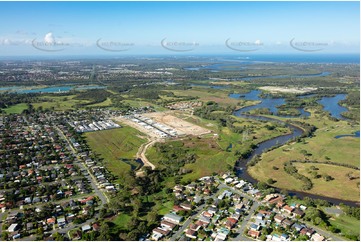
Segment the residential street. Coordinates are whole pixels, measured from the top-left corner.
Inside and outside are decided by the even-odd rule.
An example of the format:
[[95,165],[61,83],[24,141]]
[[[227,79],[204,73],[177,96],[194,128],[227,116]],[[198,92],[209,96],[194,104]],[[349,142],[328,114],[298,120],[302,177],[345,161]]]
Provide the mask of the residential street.
[[173,241],[174,241],[178,239],[184,231],[189,225],[193,219],[200,215],[203,210],[203,209],[205,206],[205,204],[203,204],[196,209],[197,213],[194,215],[190,217],[184,222],[182,227],[180,227],[176,233],[168,240]]
[[248,215],[245,217],[243,219],[240,225],[240,228],[236,232],[240,234],[234,239],[232,240],[237,241],[252,241],[252,240],[244,236],[244,232],[250,219],[255,211],[258,207],[259,205],[259,203],[255,201],[252,206],[250,210],[248,211]]
[[254,213],[256,209],[260,206],[260,204],[256,199],[252,197],[247,194],[243,193],[242,192],[231,187],[220,181],[219,180],[220,184],[218,187],[219,189],[226,188],[230,190],[234,193],[238,194],[248,199],[253,201],[253,204],[251,208],[248,212],[248,215],[242,219],[242,222],[240,222],[240,228],[236,232],[240,234],[233,240],[236,241],[252,241],[252,240],[244,236],[243,233],[246,228],[249,221],[251,217]]
[[[97,186],[95,177],[92,174],[84,163],[77,160],[75,163],[76,165],[81,166],[82,166],[83,169],[86,169],[89,175],[88,178],[95,193],[99,198],[101,200],[101,204],[100,207],[109,202],[109,198],[101,191],[99,189]],[[72,151],[75,156],[77,156],[77,152],[76,151],[68,139],[61,130],[57,127],[56,127],[59,132],[59,133],[67,142],[71,151]]]

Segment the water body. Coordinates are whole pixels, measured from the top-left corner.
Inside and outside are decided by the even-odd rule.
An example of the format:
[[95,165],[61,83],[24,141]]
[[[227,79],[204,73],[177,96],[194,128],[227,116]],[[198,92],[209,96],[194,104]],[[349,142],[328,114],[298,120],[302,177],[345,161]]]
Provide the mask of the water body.
[[[285,104],[285,99],[281,98],[260,98],[261,91],[257,90],[252,90],[251,92],[242,94],[230,94],[229,97],[238,99],[241,98],[246,100],[261,101],[259,104],[242,108],[240,111],[241,113],[249,112],[255,109],[262,108],[268,108],[273,114],[277,114],[278,111],[277,106]],[[338,94],[333,97],[321,97],[323,98],[317,102],[323,105],[323,110],[329,112],[332,117],[339,119],[345,120],[345,118],[340,114],[349,110],[345,107],[341,106],[338,103],[346,98],[346,94]],[[296,108],[301,112],[300,116],[309,117],[311,113],[306,111],[302,108]],[[308,94],[304,95],[298,96],[298,98],[307,98],[315,96],[315,94]],[[294,118],[294,116],[282,116],[280,117]]]
[[98,89],[107,88],[104,86],[97,86],[93,85],[83,86],[72,86],[68,85],[70,86],[55,86],[43,88],[39,88],[29,89],[29,87],[20,86],[2,87],[1,86],[0,91],[7,91],[19,93],[52,93],[63,92],[67,92],[71,90],[81,90],[94,89]]
[[[283,135],[261,142],[257,147],[247,159],[242,159],[237,161],[235,167],[237,171],[237,176],[254,184],[259,181],[255,179],[247,172],[247,163],[256,155],[260,155],[268,149],[275,146],[280,146],[292,139],[301,136],[302,130],[299,128],[290,124],[285,124],[291,129],[291,134]],[[300,198],[309,197],[315,199],[320,199],[325,200],[333,204],[338,204],[342,203],[351,206],[359,206],[358,202],[351,201],[333,198],[309,193],[305,192],[295,191],[289,191],[289,195],[296,196]],[[249,118],[249,119],[269,121],[279,123],[283,123],[282,121],[266,117],[250,115],[243,114],[241,110],[234,111],[234,115],[244,118]]]
[[354,134],[350,134],[340,135],[335,136],[336,140],[337,139],[345,137],[351,137],[360,138],[360,131],[356,131]]
[[[302,129],[290,124],[286,124],[291,131],[291,133],[286,135],[282,135],[265,141],[260,143],[257,147],[247,159],[239,160],[236,163],[237,176],[254,184],[259,181],[255,179],[247,172],[247,164],[254,156],[259,155],[266,151],[270,148],[276,146],[280,146],[284,144],[290,140],[301,136],[303,132]],[[235,98],[243,98],[247,100],[259,100],[263,101],[260,104],[248,107],[245,107],[235,111],[234,115],[239,117],[257,120],[269,121],[279,123],[285,123],[279,120],[267,117],[252,115],[248,115],[244,113],[253,109],[262,107],[269,108],[271,112],[276,112],[277,110],[276,106],[284,104],[285,99],[263,99],[259,97],[260,91],[258,90],[252,90],[251,92],[243,94],[230,94],[230,97]],[[359,206],[357,202],[350,201],[312,194],[304,192],[294,191],[289,191],[290,195],[294,196],[294,195],[301,198],[308,197],[315,199],[319,199],[326,200],[334,204],[338,204],[343,203],[352,206]]]
[[192,87],[199,87],[206,88],[217,89],[221,90],[224,89],[228,89],[231,87],[229,86],[224,86],[216,85],[200,84],[191,84]]
[[345,63],[360,64],[360,58],[359,54],[313,54],[315,53],[309,54],[305,53],[291,54],[279,54],[281,55],[273,54],[258,54],[254,54],[245,56],[234,55],[224,56],[230,61],[236,61],[241,58],[245,59],[250,62],[273,62],[282,63],[280,62],[287,63],[328,63],[347,64]]
[[[258,96],[262,93],[261,92],[260,90],[252,90],[251,92],[242,94],[230,94],[229,97],[238,99],[241,98],[246,100],[257,101],[262,101],[258,104],[254,105],[245,107],[238,110],[240,113],[244,113],[249,112],[255,109],[264,108],[268,108],[275,116],[278,112],[278,108],[277,107],[282,105],[286,103],[284,98],[261,98]],[[310,116],[310,113],[306,111],[302,108],[297,108],[298,111],[300,111],[300,116],[306,117]],[[293,116],[281,116],[279,117],[296,118]]]
[[264,100],[258,96],[262,93],[261,92],[260,90],[253,90],[247,93],[243,93],[239,94],[235,93],[234,94],[230,94],[229,97],[238,99],[241,98],[246,100],[255,101],[259,101]]
[[[275,115],[277,114],[278,110],[277,106],[280,106],[286,103],[285,98],[260,98],[261,90],[253,90],[247,93],[233,93],[229,95],[230,98],[241,99],[253,101],[262,101],[258,104],[242,108],[240,112],[248,112],[255,109],[262,108],[267,108]],[[335,118],[344,120],[345,118],[341,116],[342,111],[347,113],[348,109],[344,107],[339,105],[338,102],[346,98],[346,94],[338,94],[333,97],[321,97],[323,98],[317,102],[323,105],[323,110],[330,112],[330,115]],[[191,86],[218,89],[229,89],[229,86],[212,85],[204,84],[191,84]],[[311,112],[306,111],[302,108],[296,108],[300,113],[298,117],[302,116],[303,117],[309,117]],[[300,98],[308,98],[316,96],[316,94],[307,94],[298,96],[296,97]],[[282,117],[291,118],[295,118],[295,116],[279,116]]]
[[17,93],[50,93],[63,92],[67,92],[74,88],[71,86],[56,86],[54,87],[40,88],[40,89],[16,90]]
[[136,170],[141,167],[145,165],[144,164],[142,160],[140,159],[130,160],[132,159],[122,159],[120,160],[129,165],[130,165],[130,166],[132,170]]
[[348,109],[344,107],[339,105],[338,103],[346,98],[346,94],[338,94],[333,97],[322,97],[322,99],[317,102],[323,105],[323,110],[328,112],[332,115],[331,116],[335,118],[344,120],[346,118],[342,117],[341,113],[349,111],[348,110]]
[[[206,65],[199,67],[190,67],[184,68],[184,70],[195,71],[204,70],[208,70],[213,72],[226,71],[235,71],[242,70],[246,69],[246,67],[242,65],[240,65],[240,63],[216,63],[214,64]],[[250,64],[248,63],[241,63],[243,64]]]

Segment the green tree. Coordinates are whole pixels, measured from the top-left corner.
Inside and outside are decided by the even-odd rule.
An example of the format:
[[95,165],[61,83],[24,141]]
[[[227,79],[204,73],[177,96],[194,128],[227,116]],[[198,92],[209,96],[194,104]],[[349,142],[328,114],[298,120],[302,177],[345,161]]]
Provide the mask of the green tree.
[[104,241],[109,241],[111,238],[109,231],[110,229],[109,225],[105,222],[103,222],[100,227],[98,239]]
[[59,241],[64,241],[64,236],[57,232],[56,231],[53,235],[54,240]]

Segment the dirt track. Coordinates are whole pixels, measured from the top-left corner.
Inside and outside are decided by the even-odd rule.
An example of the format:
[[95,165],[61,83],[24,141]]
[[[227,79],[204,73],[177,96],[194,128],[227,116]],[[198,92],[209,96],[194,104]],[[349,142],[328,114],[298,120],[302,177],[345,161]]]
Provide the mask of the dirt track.
[[148,148],[152,146],[153,144],[157,142],[158,141],[153,139],[146,143],[142,144],[137,153],[136,156],[141,159],[144,164],[144,166],[150,166],[152,169],[153,170],[155,169],[155,165],[154,165],[150,162],[149,161],[145,155],[146,152]]

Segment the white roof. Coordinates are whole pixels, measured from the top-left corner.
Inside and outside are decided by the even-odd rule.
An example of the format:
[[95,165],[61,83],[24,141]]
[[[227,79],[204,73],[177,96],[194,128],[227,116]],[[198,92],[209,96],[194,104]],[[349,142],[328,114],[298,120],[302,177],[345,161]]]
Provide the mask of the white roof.
[[8,229],[8,232],[14,232],[16,227],[18,226],[17,222],[16,224],[11,224]]
[[64,223],[65,222],[65,218],[58,218],[57,221],[59,223]]
[[89,224],[84,225],[82,227],[82,231],[90,230],[91,228]]

